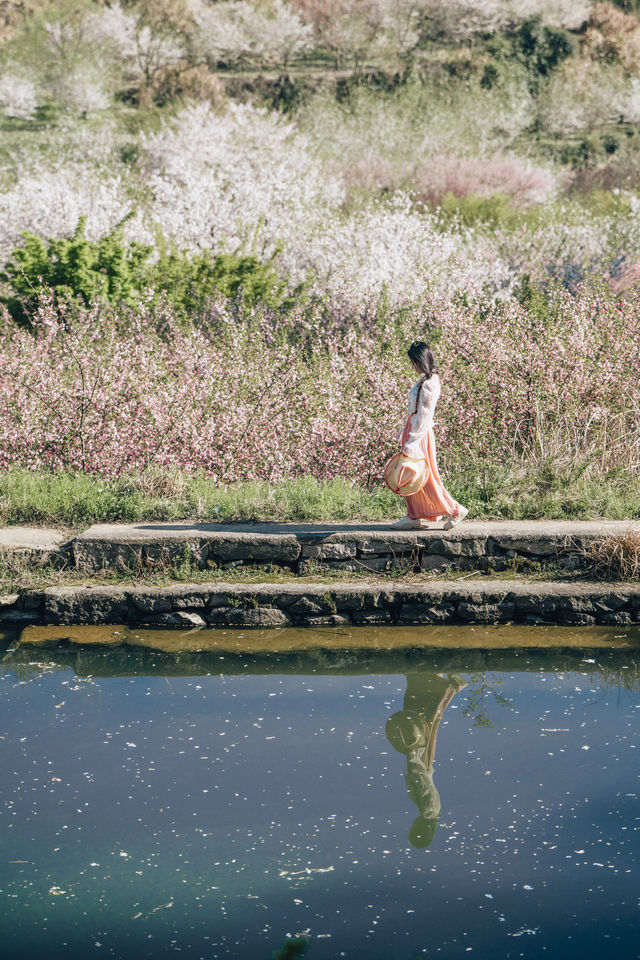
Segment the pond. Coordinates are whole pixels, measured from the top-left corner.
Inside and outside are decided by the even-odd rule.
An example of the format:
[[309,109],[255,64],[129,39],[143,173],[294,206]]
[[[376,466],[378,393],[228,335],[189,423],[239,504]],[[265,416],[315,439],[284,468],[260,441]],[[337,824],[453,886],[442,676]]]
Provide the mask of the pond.
[[624,958],[637,956],[640,763],[637,754],[640,701],[640,630],[636,628],[356,628],[328,631],[129,631],[108,628],[28,628],[21,637],[4,635],[0,734],[3,750],[2,957],[8,958],[155,958],[175,953],[187,958],[270,958],[289,936],[309,935],[308,960],[433,957]]

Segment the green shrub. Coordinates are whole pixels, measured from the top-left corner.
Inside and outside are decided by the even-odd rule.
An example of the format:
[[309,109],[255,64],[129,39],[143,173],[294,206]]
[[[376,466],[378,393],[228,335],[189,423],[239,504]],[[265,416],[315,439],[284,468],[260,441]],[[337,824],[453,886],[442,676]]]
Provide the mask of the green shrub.
[[563,61],[577,51],[577,43],[574,37],[566,31],[543,24],[539,15],[523,21],[517,36],[519,49],[529,68],[532,72],[545,76],[549,73]]
[[581,199],[582,206],[593,216],[599,216],[614,215],[627,217],[631,217],[633,212],[629,194],[620,192],[616,193],[612,190],[608,189],[593,189]]
[[192,316],[200,312],[208,300],[217,293],[234,300],[240,299],[247,308],[261,303],[271,309],[290,308],[302,293],[303,285],[299,285],[289,295],[287,281],[280,275],[273,263],[279,249],[265,262],[253,255],[230,254],[222,253],[212,258],[208,252],[190,257],[173,249],[168,249],[160,242],[160,257],[148,273],[147,284],[158,293],[163,293],[179,313],[186,316]]
[[278,272],[273,263],[279,249],[265,263],[253,255],[221,253],[214,257],[209,252],[190,256],[168,247],[161,237],[158,241],[159,258],[150,263],[153,247],[136,243],[126,245],[123,236],[124,221],[97,243],[85,237],[86,217],[81,217],[71,238],[42,238],[28,232],[23,233],[24,244],[13,251],[0,278],[8,287],[1,299],[15,321],[28,326],[42,288],[50,288],[60,298],[76,297],[88,302],[103,298],[113,305],[125,304],[133,306],[143,292],[149,290],[166,298],[181,316],[192,316],[200,312],[208,300],[217,293],[234,300],[240,300],[248,308],[261,304],[273,309],[290,307],[303,294],[304,283],[289,292],[287,281]]
[[505,72],[502,68],[501,64],[492,58],[484,65],[480,81],[481,87],[485,89],[491,89],[499,85],[503,79]]
[[541,17],[537,15],[522,22],[518,30],[510,36],[496,34],[487,42],[487,52],[492,56],[485,66],[481,78],[481,85],[490,90],[508,76],[512,68],[517,65],[527,71],[530,89],[535,92],[539,86],[540,78],[548,75],[566,59],[577,53],[578,45],[575,37],[567,31],[544,24]]
[[517,298],[521,305],[525,307],[533,323],[539,322],[544,325],[553,322],[557,317],[557,304],[554,298],[555,287],[552,281],[544,285],[532,282],[529,274],[525,274],[516,293]]
[[140,285],[140,276],[153,248],[140,244],[133,244],[127,249],[123,243],[122,224],[96,243],[85,238],[86,218],[81,217],[72,236],[68,238],[49,238],[45,240],[29,232],[23,232],[24,245],[14,251],[0,278],[10,286],[11,292],[2,299],[14,320],[19,324],[28,325],[42,287],[49,287],[60,297],[81,297],[86,301],[103,298],[113,303],[123,302],[132,304]]
[[511,202],[509,197],[503,193],[498,192],[488,195],[468,194],[464,196],[457,196],[452,193],[447,193],[441,201],[441,212],[448,218],[456,218],[466,225],[472,225],[478,222],[495,226],[504,225],[515,219],[518,215]]

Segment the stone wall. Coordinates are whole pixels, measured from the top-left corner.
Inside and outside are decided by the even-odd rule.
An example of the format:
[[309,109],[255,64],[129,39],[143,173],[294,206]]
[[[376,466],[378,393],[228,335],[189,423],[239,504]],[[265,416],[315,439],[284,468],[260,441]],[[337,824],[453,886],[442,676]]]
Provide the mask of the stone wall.
[[499,581],[442,581],[423,584],[397,584],[386,580],[328,585],[293,583],[279,585],[177,584],[165,587],[60,587],[0,597],[0,624],[122,624],[194,628],[203,626],[248,627],[326,626],[356,624],[524,623],[626,625],[640,623],[640,585]]
[[[607,523],[573,523],[543,522],[467,523],[453,530],[393,531],[386,525],[355,525],[333,532],[305,525],[256,525],[257,529],[206,525],[197,526],[143,525],[126,528],[98,526],[75,538],[62,548],[64,563],[84,573],[178,563],[187,555],[194,567],[227,569],[255,566],[277,565],[299,575],[328,570],[377,573],[395,570],[441,573],[448,568],[459,570],[500,571],[515,563],[525,568],[548,563],[561,570],[581,568],[589,543],[606,535]],[[625,524],[608,524],[614,529],[623,528]]]

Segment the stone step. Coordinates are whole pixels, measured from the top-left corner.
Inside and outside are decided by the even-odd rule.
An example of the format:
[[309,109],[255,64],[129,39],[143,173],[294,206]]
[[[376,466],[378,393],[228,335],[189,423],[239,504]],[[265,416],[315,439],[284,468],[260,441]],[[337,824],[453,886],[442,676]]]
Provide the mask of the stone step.
[[[57,624],[120,624],[177,627],[189,630],[210,626],[225,628],[275,628],[293,626],[329,627],[350,625],[492,623],[543,623],[624,627],[640,623],[640,584],[614,584],[462,579],[416,583],[376,580],[326,584],[295,582],[279,584],[179,583],[164,587],[138,586],[56,587],[3,598],[0,625]],[[640,631],[634,631],[635,642],[640,643]]]
[[0,551],[19,553],[27,557],[36,557],[40,559],[46,559],[56,554],[65,544],[69,542],[70,534],[63,530],[22,526],[0,528]]
[[233,568],[245,565],[276,565],[304,575],[323,569],[377,573],[399,568],[441,573],[447,568],[488,571],[500,570],[519,559],[527,564],[552,561],[561,568],[576,569],[583,565],[582,553],[596,541],[633,532],[640,536],[640,521],[467,521],[447,532],[441,523],[426,531],[396,531],[387,523],[299,524],[277,523],[234,524],[146,523],[127,525],[95,525],[60,548],[77,570],[90,574],[102,570],[177,563],[187,555],[195,568]]

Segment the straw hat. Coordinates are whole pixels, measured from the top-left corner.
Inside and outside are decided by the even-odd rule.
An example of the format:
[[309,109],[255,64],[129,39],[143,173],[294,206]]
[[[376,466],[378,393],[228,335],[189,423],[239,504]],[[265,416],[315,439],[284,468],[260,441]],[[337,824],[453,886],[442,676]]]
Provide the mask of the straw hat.
[[387,737],[393,747],[400,752],[406,754],[413,750],[425,746],[428,738],[425,734],[425,728],[429,723],[417,712],[409,710],[401,710],[393,714],[387,721],[385,731]]
[[393,456],[387,463],[384,470],[384,478],[388,487],[395,493],[405,497],[419,492],[426,483],[428,477],[426,460],[407,456],[401,452]]

